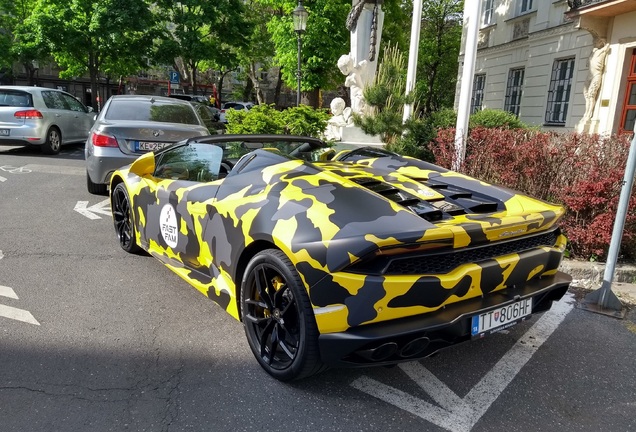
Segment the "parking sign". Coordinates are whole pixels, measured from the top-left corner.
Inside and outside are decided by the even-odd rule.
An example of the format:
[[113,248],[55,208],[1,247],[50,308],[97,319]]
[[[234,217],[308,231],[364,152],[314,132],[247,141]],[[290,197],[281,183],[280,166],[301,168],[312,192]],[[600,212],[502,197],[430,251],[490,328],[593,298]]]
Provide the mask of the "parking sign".
[[180,76],[178,72],[176,71],[170,71],[169,73],[170,79],[170,83],[173,84],[179,84],[180,80]]

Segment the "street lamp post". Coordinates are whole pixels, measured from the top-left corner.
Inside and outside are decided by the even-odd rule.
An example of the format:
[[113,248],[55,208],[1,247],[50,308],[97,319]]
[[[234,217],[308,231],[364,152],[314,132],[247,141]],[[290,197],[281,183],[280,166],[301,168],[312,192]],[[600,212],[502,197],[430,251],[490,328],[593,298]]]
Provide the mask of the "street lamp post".
[[300,106],[301,90],[301,79],[302,75],[301,64],[302,34],[305,32],[306,28],[308,14],[307,10],[303,6],[303,1],[299,0],[298,4],[292,13],[294,29],[297,35],[297,41],[298,45],[297,50],[297,70],[296,74],[297,78],[297,101],[296,106]]

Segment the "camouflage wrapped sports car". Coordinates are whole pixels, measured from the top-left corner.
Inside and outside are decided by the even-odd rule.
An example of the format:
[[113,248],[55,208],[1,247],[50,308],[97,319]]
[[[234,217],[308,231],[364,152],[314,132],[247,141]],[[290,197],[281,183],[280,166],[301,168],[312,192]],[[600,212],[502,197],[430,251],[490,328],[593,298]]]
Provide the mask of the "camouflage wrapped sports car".
[[186,140],[156,153],[147,153],[111,176],[111,199],[115,228],[122,248],[129,252],[147,251],[243,323],[249,344],[260,365],[276,379],[287,380],[310,376],[330,366],[387,365],[428,356],[448,346],[506,328],[548,307],[565,293],[572,278],[557,270],[567,241],[556,225],[564,209],[427,163],[375,148],[358,148],[337,153],[320,140],[304,137],[261,135],[222,135]]

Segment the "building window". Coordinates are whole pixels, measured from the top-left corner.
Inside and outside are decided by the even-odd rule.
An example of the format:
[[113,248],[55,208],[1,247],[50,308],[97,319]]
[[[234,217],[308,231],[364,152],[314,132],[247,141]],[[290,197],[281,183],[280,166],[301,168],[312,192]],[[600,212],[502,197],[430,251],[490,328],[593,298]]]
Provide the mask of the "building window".
[[546,124],[565,125],[570,96],[574,66],[574,58],[567,59],[555,60],[553,65],[549,91],[548,92],[548,99],[545,118]]
[[519,13],[521,14],[529,12],[533,10],[533,0],[519,0]]
[[483,0],[483,6],[482,4],[483,9],[482,14],[482,26],[488,26],[494,24],[494,0]]
[[509,71],[506,91],[505,104],[505,110],[519,116],[522,93],[522,90],[525,68],[516,68]]
[[486,74],[479,74],[474,76],[472,95],[471,102],[471,106],[470,110],[471,114],[476,112],[482,109],[484,93]]

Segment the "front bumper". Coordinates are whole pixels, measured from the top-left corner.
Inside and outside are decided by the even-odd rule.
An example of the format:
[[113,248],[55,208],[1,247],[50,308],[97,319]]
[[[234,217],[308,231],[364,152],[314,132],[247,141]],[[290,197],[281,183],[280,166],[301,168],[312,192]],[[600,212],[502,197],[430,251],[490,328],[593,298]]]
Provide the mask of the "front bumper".
[[471,320],[473,316],[494,308],[532,297],[533,301],[532,314],[548,310],[552,302],[560,299],[566,292],[572,280],[571,276],[558,271],[554,276],[549,276],[530,280],[522,287],[493,292],[484,297],[470,299],[449,305],[435,312],[373,324],[357,326],[340,333],[320,334],[319,343],[322,361],[332,366],[351,367],[395,364],[429,356],[442,349],[471,339]]

